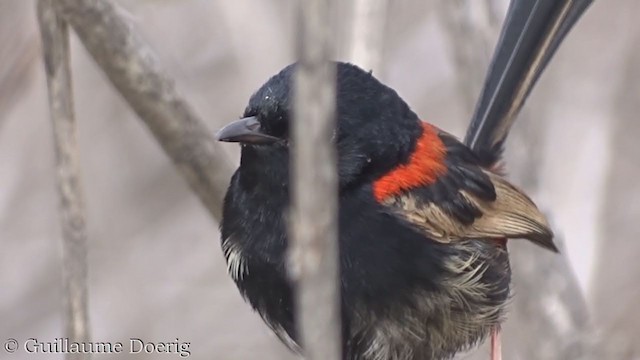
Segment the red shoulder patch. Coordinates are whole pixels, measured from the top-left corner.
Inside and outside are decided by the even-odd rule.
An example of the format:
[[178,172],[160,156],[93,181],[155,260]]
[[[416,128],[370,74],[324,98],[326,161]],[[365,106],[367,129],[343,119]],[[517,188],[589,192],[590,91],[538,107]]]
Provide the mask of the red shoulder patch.
[[447,169],[444,161],[446,154],[446,148],[439,136],[436,128],[426,122],[422,122],[423,131],[415,146],[415,148],[407,163],[399,165],[388,173],[375,181],[373,185],[374,195],[377,201],[380,202],[391,196],[400,194],[402,191],[435,183],[440,176],[446,173]]

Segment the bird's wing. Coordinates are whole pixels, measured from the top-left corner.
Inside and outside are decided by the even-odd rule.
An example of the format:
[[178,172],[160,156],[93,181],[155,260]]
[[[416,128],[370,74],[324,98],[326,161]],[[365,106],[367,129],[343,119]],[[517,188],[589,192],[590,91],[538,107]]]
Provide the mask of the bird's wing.
[[440,132],[440,137],[447,150],[445,155],[446,171],[438,176],[437,180],[431,184],[412,188],[384,199],[383,203],[395,212],[428,234],[430,238],[442,242],[451,242],[463,239],[477,239],[526,238],[543,247],[557,252],[552,240],[553,234],[545,217],[527,195],[495,172],[478,167],[475,155],[451,135]]

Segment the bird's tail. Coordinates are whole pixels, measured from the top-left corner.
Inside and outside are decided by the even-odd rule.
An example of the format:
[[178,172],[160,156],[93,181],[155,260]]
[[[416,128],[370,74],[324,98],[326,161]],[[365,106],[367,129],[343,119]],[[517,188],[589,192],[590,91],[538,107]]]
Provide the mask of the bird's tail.
[[476,152],[485,164],[494,165],[502,155],[503,146],[511,126],[535,83],[565,36],[593,0],[512,0],[480,95],[470,124],[464,142]]

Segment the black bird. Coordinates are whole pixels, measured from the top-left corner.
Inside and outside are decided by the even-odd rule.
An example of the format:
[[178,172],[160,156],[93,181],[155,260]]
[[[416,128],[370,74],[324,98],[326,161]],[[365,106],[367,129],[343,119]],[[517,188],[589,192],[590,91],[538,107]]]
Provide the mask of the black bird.
[[[522,237],[550,250],[557,251],[547,221],[529,198],[496,170],[503,144],[512,121],[537,78],[570,27],[590,1],[515,0],[511,5],[494,58],[464,145],[449,134],[421,120],[398,95],[367,72],[347,63],[337,63],[337,119],[335,143],[338,153],[339,194],[339,236],[343,358],[350,360],[386,360],[445,359],[478,343],[500,327],[509,295],[510,270],[505,240]],[[289,126],[291,119],[293,64],[268,80],[251,98],[242,119],[228,125],[217,134],[220,141],[238,142],[242,145],[240,166],[233,176],[225,200],[221,226],[223,251],[232,277],[243,296],[288,347],[298,350],[292,289],[286,270],[287,227],[286,216],[289,199]]]

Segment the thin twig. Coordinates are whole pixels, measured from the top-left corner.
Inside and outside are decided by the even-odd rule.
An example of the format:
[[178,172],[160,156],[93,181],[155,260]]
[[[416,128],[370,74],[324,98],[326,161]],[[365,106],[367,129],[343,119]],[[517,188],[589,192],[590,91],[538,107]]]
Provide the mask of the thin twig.
[[298,43],[299,65],[296,73],[295,118],[293,125],[293,200],[291,230],[290,269],[297,288],[297,322],[306,360],[341,360],[339,298],[337,250],[337,190],[336,157],[332,139],[335,123],[335,67],[328,61],[333,54],[330,21],[330,0],[311,0],[300,3],[298,18],[300,25]]
[[[73,106],[70,65],[69,40],[67,24],[54,12],[52,5],[54,0],[40,0],[37,7],[42,39],[43,53],[48,86],[51,117],[53,123],[57,176],[61,215],[63,241],[62,248],[63,275],[65,291],[66,327],[66,336],[70,341],[80,343],[89,341],[89,321],[87,307],[87,247],[86,214],[80,179],[79,156]],[[65,358],[76,360],[85,360],[91,358],[89,353],[70,354]]]
[[163,71],[155,54],[120,14],[111,2],[102,0],[56,0],[53,5],[60,15],[72,26],[86,48],[130,106],[146,124],[165,151],[172,159],[181,173],[215,219],[221,219],[221,203],[233,168],[215,141],[211,132],[177,91],[171,78]]

